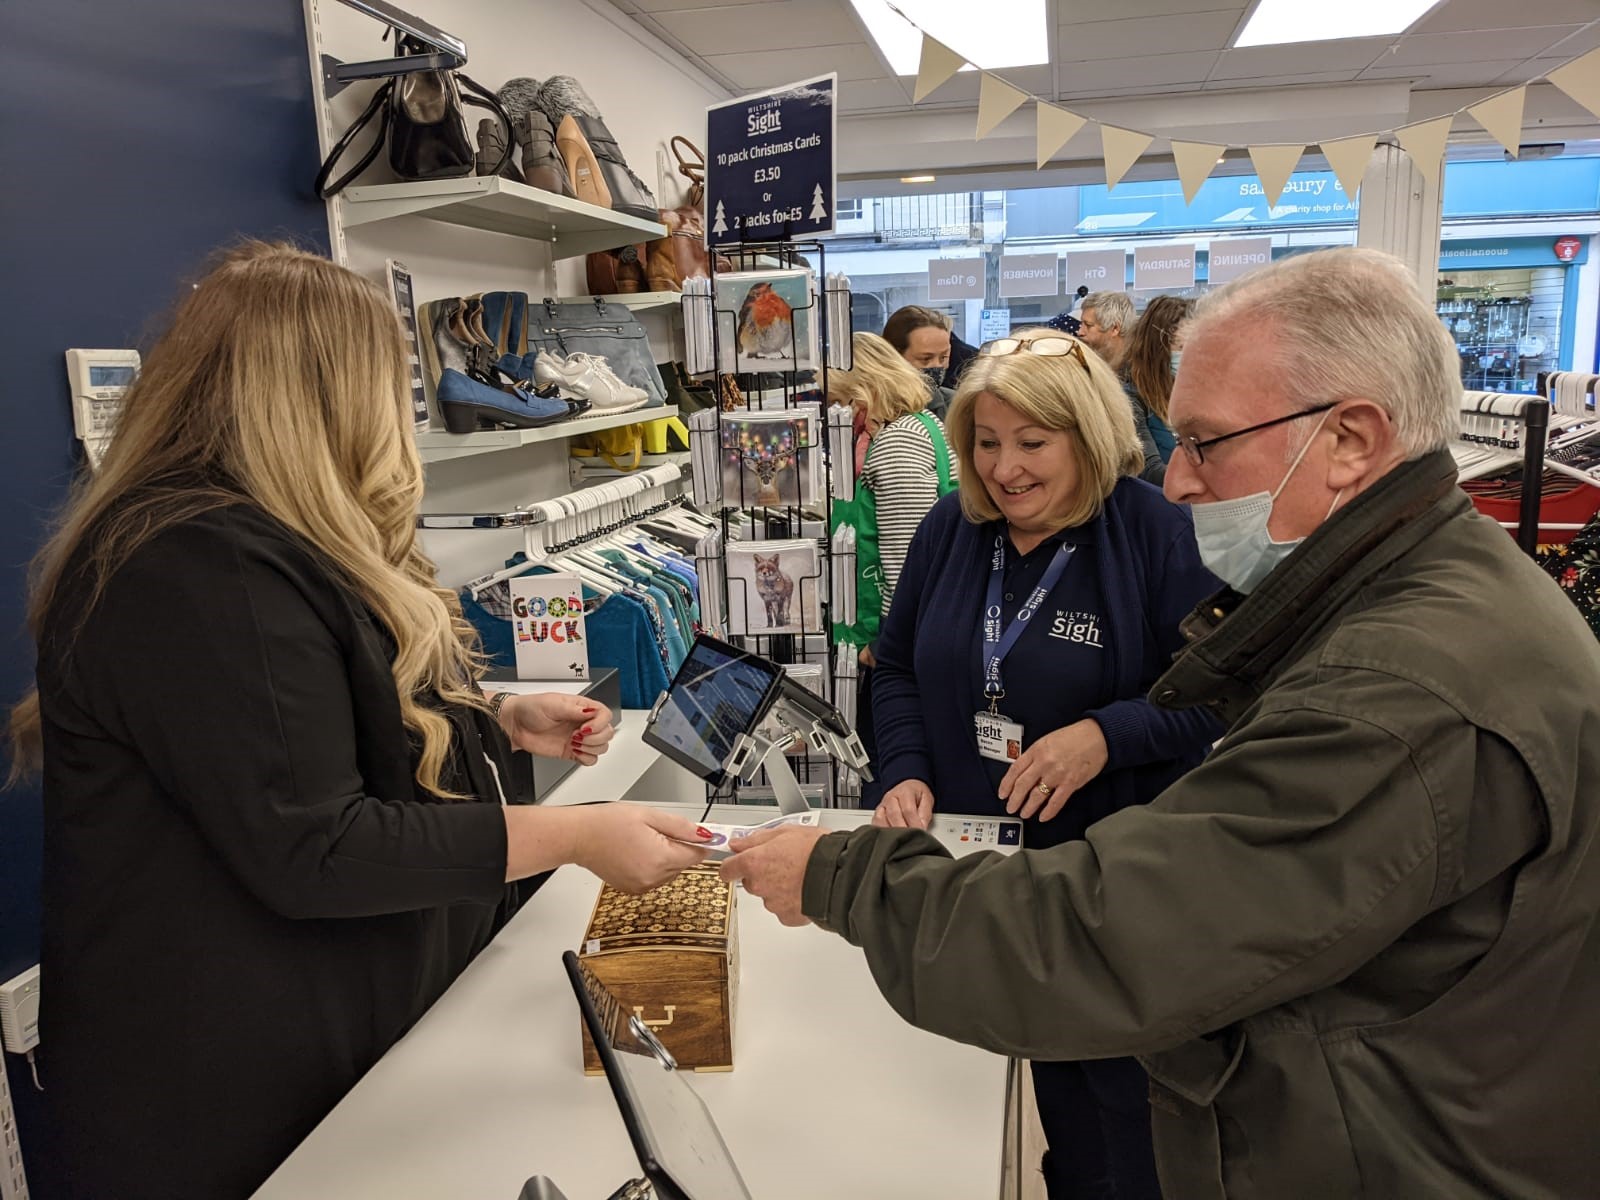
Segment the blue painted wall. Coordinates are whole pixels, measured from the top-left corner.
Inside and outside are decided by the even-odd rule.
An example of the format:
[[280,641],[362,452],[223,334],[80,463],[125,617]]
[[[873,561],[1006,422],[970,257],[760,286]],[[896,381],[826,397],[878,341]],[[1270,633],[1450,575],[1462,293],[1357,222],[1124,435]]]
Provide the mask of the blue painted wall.
[[[24,571],[77,469],[62,352],[69,347],[141,347],[182,284],[215,248],[241,235],[287,237],[327,252],[325,209],[309,192],[318,161],[301,0],[216,3],[205,0],[49,0],[3,6],[7,67],[0,74],[0,158],[7,178],[0,192],[0,273],[7,293],[0,340],[0,704],[9,705],[31,683],[32,652],[24,627]],[[38,960],[40,801],[35,787],[0,792],[0,980]],[[33,1194],[50,1200],[49,1143],[22,1060],[6,1055]],[[10,766],[0,746],[0,775]]]

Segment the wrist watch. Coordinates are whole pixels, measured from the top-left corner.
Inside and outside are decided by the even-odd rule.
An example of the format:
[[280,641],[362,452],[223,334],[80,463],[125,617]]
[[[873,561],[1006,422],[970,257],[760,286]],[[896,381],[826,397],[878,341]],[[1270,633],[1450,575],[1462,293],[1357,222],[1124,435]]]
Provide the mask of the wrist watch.
[[500,720],[502,707],[507,698],[513,693],[505,692],[499,692],[494,694],[490,697],[488,702],[490,712],[497,722]]

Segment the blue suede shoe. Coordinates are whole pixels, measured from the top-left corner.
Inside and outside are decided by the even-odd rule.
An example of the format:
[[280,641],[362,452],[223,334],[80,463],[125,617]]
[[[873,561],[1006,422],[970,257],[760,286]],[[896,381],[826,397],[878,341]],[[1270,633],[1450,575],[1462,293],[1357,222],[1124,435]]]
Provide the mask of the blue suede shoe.
[[494,291],[481,294],[483,329],[493,341],[499,353],[521,356],[526,345],[528,295],[523,292]]
[[533,391],[538,390],[532,383],[534,376],[534,365],[538,356],[538,350],[531,350],[523,355],[508,353],[500,357],[495,365],[504,374],[517,381],[521,385],[527,385],[526,390]]
[[557,423],[573,415],[573,407],[564,400],[549,400],[519,388],[504,390],[481,382],[448,367],[441,373],[437,388],[437,398],[448,432],[460,434],[493,427],[538,428]]

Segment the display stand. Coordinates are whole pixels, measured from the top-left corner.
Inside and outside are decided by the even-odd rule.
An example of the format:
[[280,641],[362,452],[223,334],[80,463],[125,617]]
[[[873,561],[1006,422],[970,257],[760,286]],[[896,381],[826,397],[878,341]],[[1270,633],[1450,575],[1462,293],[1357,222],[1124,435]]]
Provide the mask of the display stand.
[[[716,503],[722,527],[720,583],[723,613],[733,618],[717,635],[785,666],[812,665],[819,669],[823,698],[834,704],[839,691],[833,630],[836,588],[842,570],[854,581],[853,566],[832,553],[828,512],[840,472],[849,473],[854,464],[837,462],[829,447],[826,363],[848,366],[848,355],[835,352],[834,339],[848,347],[849,330],[831,330],[828,318],[840,296],[827,277],[825,245],[817,240],[720,246],[711,263],[709,293],[684,293],[684,321],[708,333],[717,395],[743,394],[747,408],[723,406],[716,421],[691,429],[691,439],[714,439],[714,446],[696,448],[722,467]],[[750,776],[709,790],[712,803],[785,801],[839,807],[855,774],[807,737],[803,753],[770,745],[752,765]],[[740,306],[717,283],[735,272],[778,272],[809,268],[814,282],[807,304],[788,304],[787,354],[766,346],[779,369],[768,370],[744,342]],[[736,557],[754,555],[766,541],[807,543],[756,568],[768,572],[771,594],[763,594],[764,582],[728,568],[730,546]],[[806,421],[763,423],[788,411],[798,417],[815,412],[814,435],[802,433]],[[809,320],[815,338],[801,331]],[[732,267],[718,268],[719,255]]]

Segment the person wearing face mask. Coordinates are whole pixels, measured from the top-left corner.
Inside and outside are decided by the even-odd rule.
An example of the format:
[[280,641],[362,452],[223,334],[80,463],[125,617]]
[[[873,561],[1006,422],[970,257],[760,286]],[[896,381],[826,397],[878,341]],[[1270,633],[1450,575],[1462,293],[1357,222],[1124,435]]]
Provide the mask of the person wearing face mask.
[[788,924],[814,921],[860,945],[889,1002],[917,1026],[1005,1053],[1038,1058],[1136,1054],[1149,1072],[1157,1157],[1166,1200],[1229,1196],[1486,1200],[1593,1195],[1600,1164],[1600,648],[1560,589],[1461,493],[1451,453],[1462,397],[1454,347],[1402,261],[1350,247],[1275,262],[1202,301],[1187,333],[1170,415],[1180,442],[1164,484],[1169,498],[1192,505],[1202,558],[1229,584],[1183,622],[1188,645],[1150,692],[1164,709],[1214,711],[1230,725],[1215,751],[1149,805],[1127,808],[1053,850],[951,858],[919,831],[756,834],[724,868]]
[[[1178,621],[1217,582],[1198,562],[1189,515],[1133,476],[1141,463],[1127,402],[1113,373],[1074,338],[1049,330],[1031,330],[987,344],[964,378],[951,410],[950,433],[960,466],[960,490],[935,505],[913,540],[879,635],[872,704],[877,773],[886,792],[873,817],[879,826],[926,828],[934,811],[1023,816],[1025,846],[1044,847],[1082,839],[1092,824],[1125,807],[1145,803],[1201,758],[1220,730],[1204,711],[1172,713],[1153,706],[1144,695],[1182,643]],[[1049,1151],[1043,1170],[1053,1199],[1099,1196],[1107,1186],[1129,1200],[1158,1199],[1145,1077],[1131,1057],[1099,1062],[1037,1062],[1032,1072]]]
[[1132,409],[1144,459],[1141,478],[1158,485],[1163,482],[1167,464],[1176,446],[1176,439],[1166,421],[1179,358],[1177,332],[1180,325],[1193,312],[1193,302],[1176,296],[1158,296],[1152,300],[1133,326],[1121,372],[1122,383]]
[[886,323],[881,337],[924,377],[929,393],[927,409],[942,421],[946,418],[953,390],[945,385],[952,358],[953,338],[949,318],[943,313],[927,307],[912,305],[895,310]]

